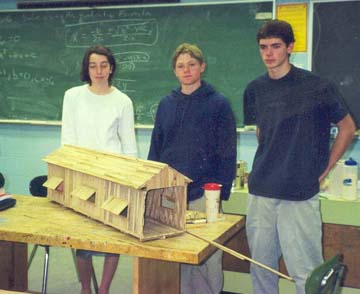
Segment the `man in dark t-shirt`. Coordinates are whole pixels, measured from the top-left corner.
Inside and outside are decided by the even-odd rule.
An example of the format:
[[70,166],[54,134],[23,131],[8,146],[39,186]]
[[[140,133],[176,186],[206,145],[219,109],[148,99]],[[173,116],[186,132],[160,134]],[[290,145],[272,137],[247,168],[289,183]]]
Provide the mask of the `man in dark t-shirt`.
[[[257,126],[258,145],[248,183],[249,189],[246,229],[252,258],[278,270],[279,257],[283,255],[288,272],[295,281],[297,294],[305,293],[305,282],[308,275],[314,268],[323,262],[321,240],[322,235],[318,193],[320,183],[343,154],[354,137],[355,125],[346,108],[339,92],[333,84],[305,70],[293,66],[288,60],[293,49],[295,41],[291,25],[284,21],[274,20],[266,23],[260,28],[257,37],[261,57],[267,70],[266,74],[249,83],[244,93],[244,124]],[[272,273],[251,264],[251,272],[255,294],[278,294],[278,277]],[[339,132],[330,151],[330,124],[336,124]]]

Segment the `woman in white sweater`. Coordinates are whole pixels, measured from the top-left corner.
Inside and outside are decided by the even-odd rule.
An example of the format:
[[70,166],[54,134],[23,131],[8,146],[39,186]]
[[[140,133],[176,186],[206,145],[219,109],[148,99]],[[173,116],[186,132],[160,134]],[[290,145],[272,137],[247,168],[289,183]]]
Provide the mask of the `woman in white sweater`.
[[[101,46],[95,46],[89,48],[84,55],[81,74],[81,78],[86,84],[69,89],[65,93],[63,105],[61,139],[61,144],[69,144],[101,151],[137,156],[137,150],[134,127],[134,116],[133,105],[131,99],[112,85],[112,81],[116,68],[116,64],[115,59],[112,53],[108,48]],[[81,294],[87,294],[91,293],[92,255],[94,252],[82,250],[77,250],[77,264],[80,275],[81,285]],[[99,289],[99,294],[108,294],[112,280],[118,264],[119,255],[109,254],[105,255],[103,274]]]

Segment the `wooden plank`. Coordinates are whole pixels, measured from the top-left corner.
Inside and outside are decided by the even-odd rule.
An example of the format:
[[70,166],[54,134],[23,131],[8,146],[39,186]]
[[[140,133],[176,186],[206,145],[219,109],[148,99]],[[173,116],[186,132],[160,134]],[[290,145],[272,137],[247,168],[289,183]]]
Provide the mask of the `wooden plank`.
[[[248,256],[251,256],[246,236],[246,232],[244,227],[237,234],[227,241],[226,246],[236,251]],[[231,254],[224,253],[223,258],[223,269],[225,270],[232,271],[249,273],[250,269],[250,263],[246,261],[240,260],[230,255]]]
[[96,190],[93,188],[84,185],[82,186],[78,186],[75,190],[71,192],[71,196],[73,196],[85,201],[89,200],[90,198],[96,194]]
[[148,218],[145,222],[143,235],[140,238],[141,241],[145,241],[157,239],[164,239],[169,237],[178,235],[182,234],[185,230],[180,230],[149,219]]
[[287,275],[285,275],[282,273],[256,260],[249,258],[249,257],[229,248],[226,247],[218,243],[211,240],[206,239],[198,235],[197,235],[190,231],[187,231],[187,233],[209,243],[219,249],[241,260],[246,260],[271,272],[277,275],[290,281],[294,281],[292,278]]
[[43,185],[43,186],[51,189],[54,190],[64,181],[64,179],[59,177],[51,176],[52,177],[48,177],[48,179]]
[[128,201],[123,200],[119,198],[111,197],[103,203],[101,207],[105,210],[106,210],[114,214],[119,215],[122,211],[128,207]]
[[352,226],[348,226],[332,224],[323,224],[323,242],[324,258],[328,259],[339,253],[342,253],[344,258],[343,262],[346,266],[345,278],[343,284],[345,287],[360,288],[360,255],[359,251],[360,245],[360,227]]
[[[45,245],[75,248],[129,255],[168,261],[198,264],[205,260],[215,249],[207,243],[185,234],[162,240],[157,240],[142,242],[133,237],[101,223],[93,220],[53,202],[46,198],[13,195],[17,202],[16,207],[1,212],[2,223],[0,221],[0,240],[31,243]],[[222,243],[236,233],[244,224],[240,216],[227,215],[224,221],[209,224],[193,225],[187,225],[187,228],[192,228],[205,237]]]
[[1,290],[0,288],[0,294],[31,294],[28,292],[23,292],[15,291]]
[[[139,184],[143,184],[147,180],[158,173],[166,165],[160,163],[155,166],[154,163],[147,164],[147,161],[137,159],[132,157],[103,152],[101,152],[79,147],[65,145],[50,154],[44,158],[46,162],[86,173],[98,177],[105,177],[109,180],[115,181],[122,184],[126,184],[137,188]],[[121,166],[121,171],[119,171],[119,166]]]
[[139,237],[143,234],[144,230],[145,218],[145,205],[146,191],[140,191],[130,190],[128,191],[129,195],[129,199],[131,199],[130,204],[129,210],[130,218],[128,218],[128,229],[134,233]]
[[[96,151],[79,147],[67,145],[63,145],[62,147],[56,150],[44,158],[47,163],[82,172],[96,177],[100,177],[111,181],[132,187],[136,189],[141,189],[148,186],[154,177],[159,177],[162,171],[170,172],[169,177],[164,177],[164,181],[168,184],[162,187],[174,185],[169,182],[175,181],[179,181],[183,183],[189,183],[191,180],[163,163],[155,162],[117,154]],[[119,165],[121,168],[119,171]]]
[[[136,293],[162,293],[168,289],[165,293],[179,293],[179,268],[181,263],[201,264],[215,249],[207,243],[187,234],[183,234],[169,239],[141,242],[137,239],[68,209],[51,201],[47,198],[43,198],[13,195],[17,202],[15,207],[2,212],[0,218],[0,240],[41,244],[45,245],[66,247],[130,255],[140,258],[135,267],[134,278],[135,282],[134,287]],[[202,236],[223,243],[245,225],[241,217],[229,215],[225,217],[224,221],[201,225],[189,225],[188,228]],[[25,258],[25,272],[18,272],[23,280],[27,277]],[[0,262],[0,277],[4,277]],[[1,253],[0,259],[5,256]]]
[[133,293],[136,294],[151,294],[168,293],[175,294],[180,293],[180,264],[178,263],[148,259],[144,258],[135,258],[134,263],[133,276],[134,274]]
[[180,230],[184,230],[185,226],[185,217],[186,207],[182,199],[186,199],[185,188],[181,186],[176,186],[174,187],[164,188],[160,189],[156,189],[148,191],[146,198],[146,210],[145,214],[147,219],[151,218],[150,219]]

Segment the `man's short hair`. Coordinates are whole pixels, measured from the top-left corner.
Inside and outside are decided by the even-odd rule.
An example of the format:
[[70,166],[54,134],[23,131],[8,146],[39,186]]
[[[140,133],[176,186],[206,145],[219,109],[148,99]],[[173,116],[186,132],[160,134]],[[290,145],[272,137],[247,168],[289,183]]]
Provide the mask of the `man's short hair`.
[[3,175],[4,174],[0,173],[0,188],[3,188],[5,184],[5,180]]
[[289,44],[295,42],[294,34],[291,26],[288,22],[281,20],[272,20],[263,24],[261,28],[259,30],[257,36],[257,42],[259,43],[260,39],[279,38],[287,45],[285,46],[289,46]]
[[184,54],[188,54],[192,57],[199,61],[200,65],[204,63],[204,57],[203,53],[200,48],[196,45],[195,44],[183,43],[184,44],[180,44],[176,49],[173,55],[172,61],[172,65],[174,69],[175,69],[177,58],[178,60],[179,55]]

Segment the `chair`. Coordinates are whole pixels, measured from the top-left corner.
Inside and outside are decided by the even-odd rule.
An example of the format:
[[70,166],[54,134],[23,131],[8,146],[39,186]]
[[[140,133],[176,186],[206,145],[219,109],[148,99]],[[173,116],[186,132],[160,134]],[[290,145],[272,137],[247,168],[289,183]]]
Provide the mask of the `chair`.
[[345,266],[342,262],[342,255],[339,254],[326,261],[318,267],[313,270],[308,278],[307,278],[305,286],[305,294],[340,294],[340,283],[344,274],[345,270]]
[[[49,263],[50,251],[50,245],[41,245],[35,244],[29,258],[28,265],[28,271],[39,246],[44,247],[45,251],[44,263],[43,272],[42,289],[41,293],[46,294]],[[46,175],[42,176],[37,176],[31,180],[29,186],[29,190],[32,196],[39,197],[47,197],[47,189],[43,185],[47,179]],[[98,286],[94,268],[92,268],[92,278],[94,290],[96,294],[98,293]],[[76,257],[75,250],[71,248],[71,251],[76,271],[79,282],[80,279],[76,264]]]

